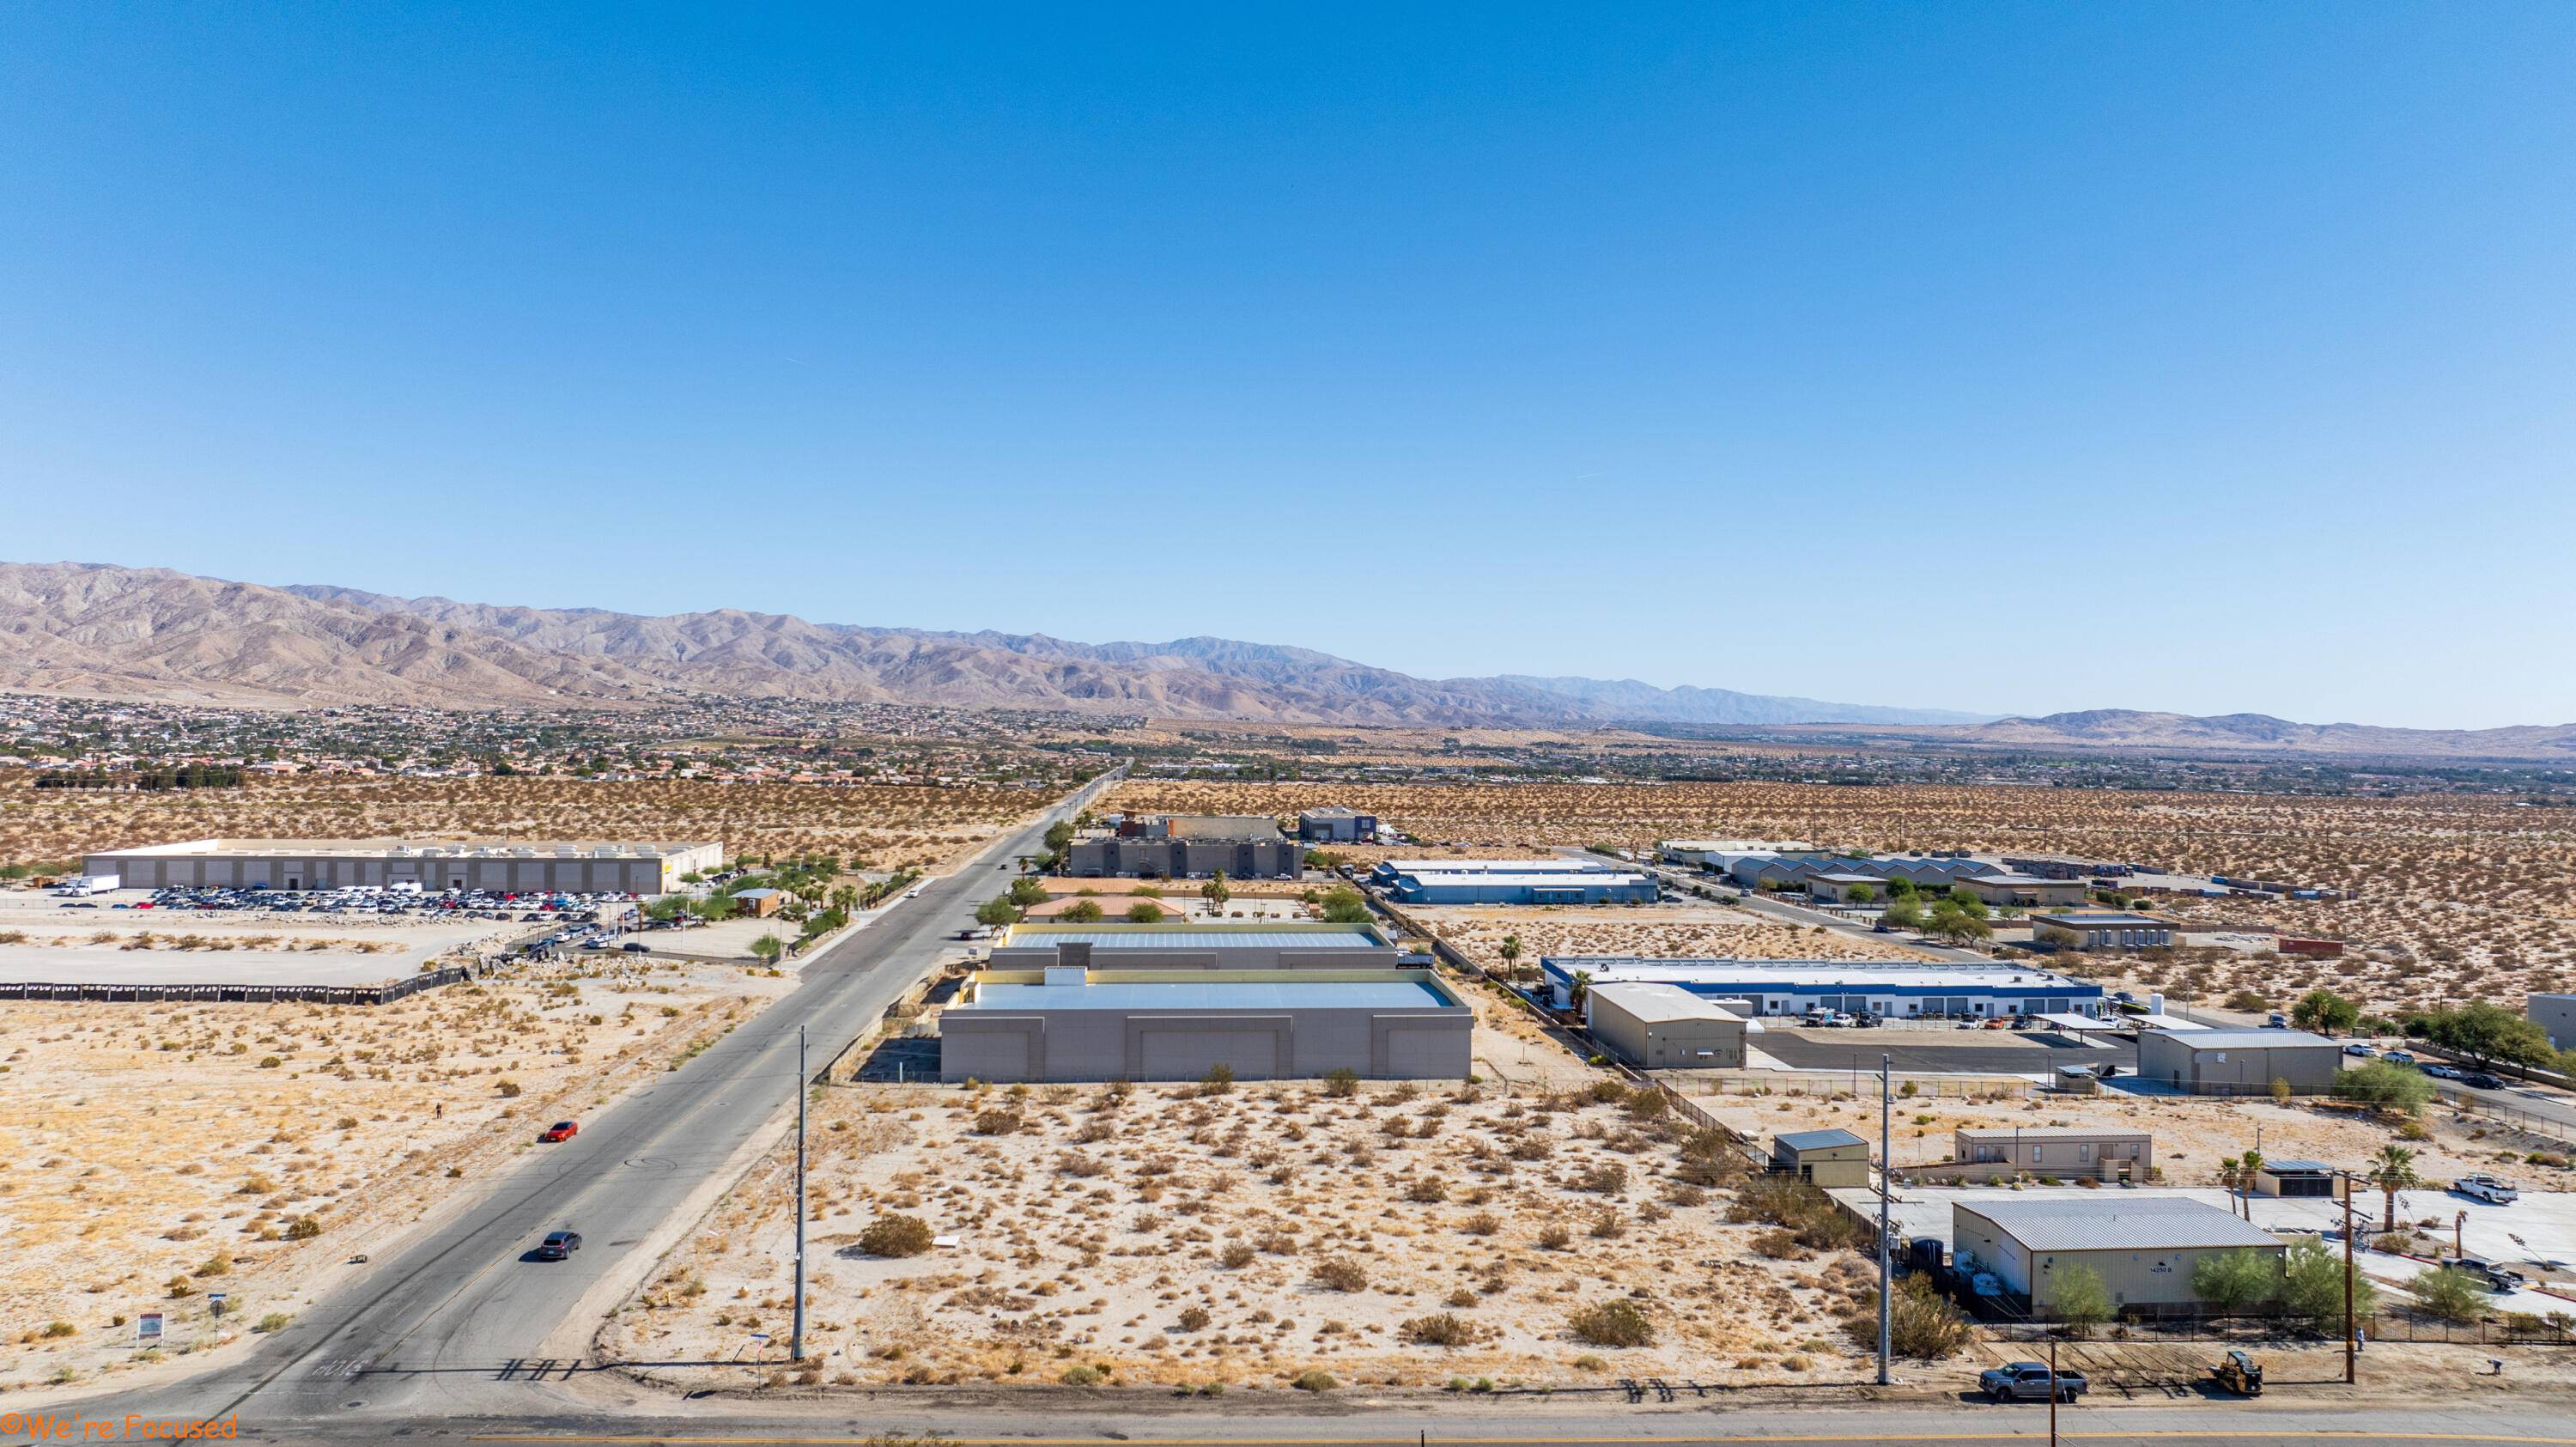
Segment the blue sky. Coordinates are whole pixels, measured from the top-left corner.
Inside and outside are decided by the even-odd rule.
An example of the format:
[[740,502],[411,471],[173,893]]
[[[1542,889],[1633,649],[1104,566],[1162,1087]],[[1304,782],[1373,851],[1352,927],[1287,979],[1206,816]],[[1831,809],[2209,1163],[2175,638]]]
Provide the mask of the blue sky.
[[2576,720],[2564,635],[2576,605],[2576,6],[778,7],[54,6],[0,8],[0,472],[11,558],[161,565],[228,577],[659,613],[730,605],[837,621],[1143,638],[1205,633],[1302,644],[1429,676],[1561,672],[1996,712],[2132,706],[2445,727]]

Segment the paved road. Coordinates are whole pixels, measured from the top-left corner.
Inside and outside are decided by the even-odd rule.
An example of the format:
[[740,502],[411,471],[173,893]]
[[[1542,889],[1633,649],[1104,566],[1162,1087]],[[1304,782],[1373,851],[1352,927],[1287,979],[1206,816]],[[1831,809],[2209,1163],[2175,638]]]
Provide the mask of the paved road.
[[[1160,1447],[1426,1447],[1433,1443],[1499,1447],[1725,1447],[1764,1443],[2027,1444],[2048,1439],[2047,1407],[1940,1402],[1879,1407],[1776,1401],[1762,1404],[1634,1406],[1612,1396],[1584,1409],[1516,1403],[1438,1402],[1396,1407],[1305,1399],[1173,1405],[1116,1394],[1058,1398],[1013,1410],[982,1406],[957,1411],[887,1399],[749,1410],[741,1403],[713,1404],[703,1415],[588,1413],[577,1408],[469,1418],[397,1418],[351,1413],[325,1423],[241,1416],[240,1437],[253,1442],[360,1444],[737,1444],[845,1444],[883,1447],[939,1432],[942,1447]],[[2112,1444],[2333,1441],[2371,1447],[2418,1443],[2576,1444],[2576,1424],[2543,1404],[2498,1396],[2493,1404],[2452,1409],[2335,1407],[2339,1387],[2315,1389],[2304,1402],[2062,1406],[2057,1426],[2063,1439]]]
[[[1109,780],[1103,779],[1061,802],[1024,830],[997,841],[962,870],[919,885],[919,894],[805,964],[798,987],[676,1071],[660,1076],[592,1121],[570,1142],[526,1155],[504,1180],[372,1268],[352,1268],[353,1279],[230,1367],[115,1407],[175,1416],[299,1419],[319,1413],[384,1412],[409,1417],[491,1408],[491,1383],[526,1380],[519,1363],[576,1360],[617,1291],[701,1207],[706,1185],[787,1119],[796,1094],[796,1027],[807,1026],[816,1070],[923,975],[981,902],[1002,891],[1013,855],[1037,852],[1045,826],[1082,808]],[[583,1232],[586,1247],[568,1263],[531,1263],[521,1256],[547,1231],[563,1226]]]

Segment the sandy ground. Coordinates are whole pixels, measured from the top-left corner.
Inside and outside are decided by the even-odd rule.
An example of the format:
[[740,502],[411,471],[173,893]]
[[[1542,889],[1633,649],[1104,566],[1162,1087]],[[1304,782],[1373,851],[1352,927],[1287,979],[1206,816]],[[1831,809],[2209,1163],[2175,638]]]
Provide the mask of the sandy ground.
[[[810,1279],[819,1379],[837,1383],[1058,1381],[1078,1367],[1115,1381],[1276,1388],[1317,1367],[1346,1383],[1434,1387],[1456,1377],[1567,1384],[1657,1374],[1711,1381],[1791,1380],[1845,1370],[1837,1319],[1864,1273],[1857,1258],[1769,1261],[1746,1248],[1760,1226],[1725,1222],[1726,1193],[1671,1196],[1677,1128],[1632,1119],[1622,1108],[1479,1090],[1367,1087],[1348,1100],[1301,1081],[1205,1095],[1197,1087],[845,1088],[820,1098],[809,1229],[822,1261]],[[683,1383],[740,1385],[762,1349],[750,1333],[781,1330],[792,1228],[788,1165],[774,1158],[755,1173],[607,1328],[603,1354],[659,1361],[699,1357],[712,1365],[661,1373]],[[1568,1329],[1576,1309],[1632,1299],[1656,1327],[1652,1345],[1623,1350],[1585,1344]],[[910,1214],[956,1242],[910,1258],[872,1257],[857,1242],[867,1222]],[[1454,1315],[1467,1345],[1408,1342],[1405,1323]]]
[[1308,785],[1140,780],[1119,785],[1105,807],[1263,814],[1313,805],[1322,794],[1430,841],[1458,841],[1470,854],[1526,854],[1543,847],[1603,842],[1640,850],[1666,838],[1801,838],[1858,850],[1947,849],[2054,852],[2197,873],[2278,880],[2352,892],[2341,903],[2285,900],[2149,901],[2197,931],[2263,927],[2347,940],[2354,946],[2344,960],[2250,957],[2226,951],[2167,970],[2167,985],[2213,999],[2246,987],[2280,1004],[2315,986],[2330,986],[2384,1011],[2482,997],[2517,1008],[2528,990],[2576,990],[2576,816],[2495,796],[2315,797],[1942,786],[1833,787],[1775,783],[1623,785]]
[[[717,1035],[794,982],[721,967],[690,969],[602,960],[579,966],[521,968],[484,982],[430,991],[389,1006],[8,1004],[0,1007],[6,1078],[0,1089],[0,1150],[13,1167],[0,1189],[0,1390],[112,1372],[141,1360],[134,1322],[146,1310],[166,1313],[168,1350],[195,1351],[305,1305],[353,1253],[373,1251],[442,1196],[497,1170],[555,1118],[583,1115]],[[206,1292],[228,1292],[228,1313],[219,1324],[206,1311]]]
[[1405,912],[1487,969],[1503,969],[1502,940],[1516,936],[1522,949],[1518,962],[1525,970],[1550,955],[1635,955],[1649,958],[1716,957],[1783,959],[1920,960],[1930,957],[1881,937],[1856,937],[1818,927],[1797,927],[1724,905],[1664,904],[1633,906],[1408,906]]

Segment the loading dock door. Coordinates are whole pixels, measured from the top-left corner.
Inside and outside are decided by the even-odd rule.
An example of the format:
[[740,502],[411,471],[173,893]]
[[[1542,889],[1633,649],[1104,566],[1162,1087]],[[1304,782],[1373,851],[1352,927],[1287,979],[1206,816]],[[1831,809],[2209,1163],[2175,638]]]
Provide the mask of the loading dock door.
[[1138,1032],[1143,1080],[1199,1080],[1218,1064],[1229,1066],[1238,1081],[1277,1079],[1284,1073],[1286,1063],[1281,1057],[1284,1032],[1269,1030],[1209,1030],[1194,1026],[1155,1028],[1148,1026]]

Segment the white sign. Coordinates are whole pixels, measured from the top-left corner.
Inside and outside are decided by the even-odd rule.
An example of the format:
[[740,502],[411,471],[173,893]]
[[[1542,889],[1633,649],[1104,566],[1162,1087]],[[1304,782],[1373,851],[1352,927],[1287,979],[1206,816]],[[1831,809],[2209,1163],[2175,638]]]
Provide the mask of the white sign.
[[159,1312],[145,1312],[140,1315],[138,1325],[138,1340],[155,1343],[161,1338],[163,1330],[163,1314]]

